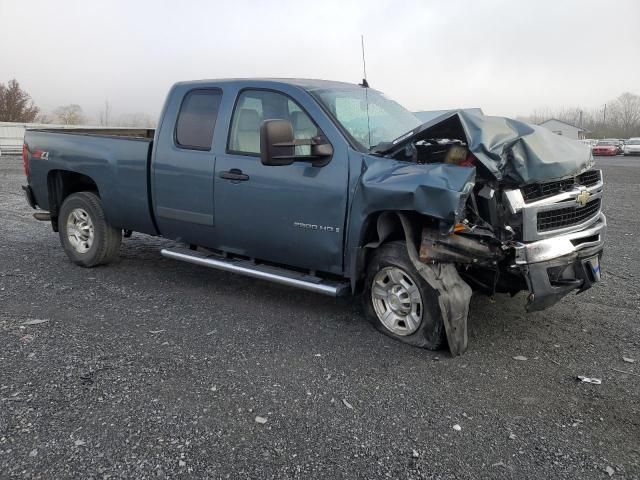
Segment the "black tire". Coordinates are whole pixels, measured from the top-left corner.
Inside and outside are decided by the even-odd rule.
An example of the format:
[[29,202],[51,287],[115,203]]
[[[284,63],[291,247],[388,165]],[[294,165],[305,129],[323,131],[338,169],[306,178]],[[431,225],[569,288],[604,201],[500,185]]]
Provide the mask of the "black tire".
[[[93,192],[79,192],[68,196],[64,201],[59,211],[58,222],[60,240],[66,254],[73,263],[87,268],[110,263],[118,257],[122,236],[121,230],[113,227],[106,221],[104,212],[100,198]],[[71,242],[69,238],[69,220],[72,214],[76,209],[80,209],[86,213],[93,227],[93,236],[91,244],[86,251],[79,251]]]
[[[379,247],[375,251],[367,266],[367,272],[363,294],[364,311],[367,318],[377,330],[395,339],[411,345],[432,350],[442,349],[446,342],[446,334],[442,315],[438,301],[438,292],[427,283],[414,267],[408,255],[405,242],[390,242]],[[418,289],[422,300],[421,319],[419,326],[413,333],[405,335],[398,335],[384,325],[377,315],[372,294],[373,282],[378,273],[386,267],[396,267],[403,271]]]

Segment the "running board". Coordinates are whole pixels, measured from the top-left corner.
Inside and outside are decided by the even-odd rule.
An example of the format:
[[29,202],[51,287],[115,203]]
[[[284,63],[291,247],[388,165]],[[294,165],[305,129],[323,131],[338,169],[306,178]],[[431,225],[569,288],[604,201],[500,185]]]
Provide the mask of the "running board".
[[219,257],[215,255],[207,255],[196,251],[181,249],[162,249],[160,254],[164,257],[239,274],[280,284],[294,287],[330,296],[343,296],[349,293],[349,283],[329,280],[303,273],[272,266],[254,263],[248,260]]

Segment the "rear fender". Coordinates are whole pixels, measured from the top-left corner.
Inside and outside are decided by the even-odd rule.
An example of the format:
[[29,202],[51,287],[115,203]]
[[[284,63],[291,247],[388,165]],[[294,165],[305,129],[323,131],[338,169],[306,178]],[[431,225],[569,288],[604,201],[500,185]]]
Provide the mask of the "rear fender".
[[53,170],[48,173],[47,181],[49,212],[51,215],[52,228],[56,233],[58,230],[58,213],[65,198],[71,194],[82,191],[92,191],[99,195],[99,191],[95,182],[88,176],[75,172],[60,170]]

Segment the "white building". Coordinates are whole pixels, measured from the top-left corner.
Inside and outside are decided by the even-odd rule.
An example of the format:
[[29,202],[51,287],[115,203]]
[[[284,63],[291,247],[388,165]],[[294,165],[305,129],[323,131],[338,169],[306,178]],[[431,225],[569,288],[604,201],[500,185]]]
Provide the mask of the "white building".
[[0,155],[17,155],[21,154],[25,130],[27,129],[44,128],[81,129],[106,129],[104,130],[115,129],[112,127],[101,127],[77,125],[44,124],[32,123],[4,122],[0,122]]
[[44,124],[32,123],[6,122],[0,122],[0,154],[10,155],[21,154],[25,130],[33,128],[83,128],[79,126],[67,125]]
[[553,118],[538,124],[550,130],[558,135],[564,136],[568,138],[579,140],[585,139],[585,136],[588,131],[584,129],[559,120]]
[[22,150],[23,139],[25,130],[25,124],[21,124],[9,122],[0,122],[0,154],[20,154]]

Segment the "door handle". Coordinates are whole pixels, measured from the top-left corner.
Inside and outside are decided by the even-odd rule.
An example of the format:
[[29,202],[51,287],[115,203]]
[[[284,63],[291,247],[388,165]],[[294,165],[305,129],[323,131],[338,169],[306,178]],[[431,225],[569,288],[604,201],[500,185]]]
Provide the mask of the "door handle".
[[220,178],[236,181],[245,181],[249,180],[249,176],[245,174],[239,169],[234,168],[228,171],[224,171],[220,173]]

